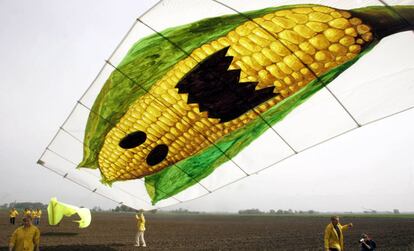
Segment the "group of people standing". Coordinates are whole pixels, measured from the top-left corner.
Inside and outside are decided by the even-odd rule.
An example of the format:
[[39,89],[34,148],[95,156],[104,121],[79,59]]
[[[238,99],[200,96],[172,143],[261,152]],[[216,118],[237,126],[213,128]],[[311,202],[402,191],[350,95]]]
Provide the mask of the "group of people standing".
[[[33,224],[38,225],[40,222],[41,214],[42,214],[40,209],[35,210],[25,209],[23,213],[23,222],[13,233],[10,239],[9,244],[9,251],[39,251],[40,235],[40,230]],[[135,215],[137,222],[137,230],[135,242],[135,246],[140,247],[146,247],[146,243],[144,238],[145,226],[145,218],[142,211]],[[9,213],[10,220],[10,224],[15,224],[17,216],[20,214],[14,207]],[[32,225],[32,219],[34,220]]]
[[[37,208],[36,210],[27,208],[25,208],[22,214],[23,214],[23,218],[24,217],[30,216],[31,219],[33,219],[33,224],[35,225],[39,225],[42,214],[42,213],[41,209]],[[16,219],[19,214],[19,212],[15,209],[17,208],[12,208],[9,212],[9,216],[10,224],[15,225]]]
[[[341,225],[339,222],[339,216],[331,216],[331,223],[326,226],[324,236],[324,245],[325,251],[340,251],[344,250],[344,243],[343,232],[353,227],[352,223]],[[362,251],[371,251],[376,249],[376,244],[368,235],[364,233],[359,241],[360,249]]]

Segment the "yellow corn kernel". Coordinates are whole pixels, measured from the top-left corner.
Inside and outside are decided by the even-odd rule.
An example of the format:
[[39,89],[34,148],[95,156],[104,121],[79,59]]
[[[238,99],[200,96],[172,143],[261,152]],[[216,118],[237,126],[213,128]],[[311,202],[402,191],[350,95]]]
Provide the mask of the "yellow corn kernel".
[[323,64],[318,62],[315,62],[311,64],[310,67],[315,73],[319,75],[319,73],[320,73],[324,70],[324,66]]
[[[250,30],[252,30],[256,28],[257,26],[257,24],[256,23],[251,21],[247,21],[244,25],[246,25],[246,27]],[[260,19],[259,17],[258,19]]]
[[[234,51],[236,54],[245,55],[250,55],[251,53],[251,51],[242,46],[238,44],[233,44],[231,48],[233,52]],[[230,49],[228,55],[235,55],[232,53],[230,53]]]
[[284,82],[288,85],[289,85],[293,84],[295,80],[290,76],[286,76],[283,80],[283,82]]
[[313,58],[308,54],[302,51],[296,51],[295,54],[303,63],[307,64],[311,64],[313,62]]
[[167,130],[168,132],[168,127],[163,126],[161,122],[159,120],[158,123],[151,124],[150,127],[154,128],[154,131],[155,129],[158,133],[162,134],[166,132]]
[[351,45],[349,48],[349,52],[356,54],[360,52],[361,50],[361,46],[359,45]]
[[161,121],[169,127],[173,126],[175,123],[175,122],[169,119],[165,116],[162,116],[158,119]]
[[328,7],[322,6],[314,6],[316,7],[312,7],[312,9],[318,12],[326,13],[330,13],[334,11],[334,9]]
[[295,55],[291,54],[291,55],[286,56],[283,60],[285,64],[295,71],[299,71],[303,66],[303,65],[298,59]]
[[161,116],[161,110],[160,112],[159,107],[154,106],[154,102],[153,104],[147,107],[147,112],[148,112],[153,116],[157,118]]
[[319,22],[326,23],[332,20],[334,18],[328,14],[323,13],[319,12],[313,12],[309,14],[309,21]]
[[337,62],[335,62],[331,61],[333,62],[328,62],[324,64],[324,67],[327,69],[333,68],[333,67],[337,66]]
[[311,29],[308,27],[304,25],[297,25],[294,27],[294,31],[298,33],[300,35],[305,38],[310,38],[315,35],[315,32]]
[[303,24],[307,22],[308,20],[308,19],[307,15],[301,14],[295,14],[294,13],[286,15],[287,18],[293,21],[297,24]]
[[301,74],[297,72],[293,72],[291,76],[296,80],[294,81],[299,81],[303,79],[303,78],[302,74]]
[[304,42],[299,45],[300,49],[304,51],[306,53],[312,55],[316,53],[316,49],[308,42]]
[[246,27],[246,25],[242,25],[238,27],[235,30],[238,35],[243,36],[248,36],[246,35],[250,34],[251,30]]
[[281,81],[277,80],[275,81],[273,82],[275,83],[273,83],[275,87],[279,88],[279,89],[283,88],[284,85]]
[[303,68],[299,71],[306,77],[312,77],[313,75],[311,71],[307,68]]
[[[207,55],[205,51],[204,50],[200,48],[202,47],[195,49],[193,52],[193,54],[197,55],[200,59],[203,59],[207,57]],[[174,72],[175,74],[175,71]]]
[[316,32],[321,32],[328,28],[328,25],[324,23],[318,22],[309,22],[305,24],[307,25],[305,26],[307,26],[311,29]]
[[336,55],[344,56],[348,52],[347,49],[347,48],[340,44],[333,44],[328,48],[330,52],[334,53]]
[[267,70],[275,77],[281,79],[285,77],[285,73],[278,68],[275,64],[271,65],[267,67],[266,66],[266,70]]
[[279,17],[284,17],[284,16],[292,14],[292,11],[290,10],[281,10],[276,12],[275,11],[275,15]]
[[310,43],[316,48],[320,50],[325,49],[329,47],[330,43],[323,34],[319,34],[314,37],[310,39],[309,40]]
[[248,56],[244,56],[243,58],[242,56],[242,61],[248,65],[248,66],[252,68],[256,71],[260,71],[263,67],[255,61],[252,57]]
[[360,38],[359,37],[356,41],[356,43],[361,45],[364,44],[364,40]]
[[[208,55],[209,55],[213,54],[216,50],[209,44],[205,44],[201,46],[201,49]],[[181,74],[176,77],[180,78],[182,77],[182,76]]]
[[334,28],[341,29],[343,30],[349,27],[350,25],[349,21],[347,19],[343,18],[339,18],[335,19],[329,22],[329,25]]
[[290,74],[289,75],[292,73],[292,69],[288,67],[285,63],[281,62],[279,62],[276,64],[280,70],[286,74]]
[[334,11],[329,14],[334,18],[341,18],[342,17],[341,13],[337,12],[338,11]]
[[281,57],[275,52],[268,48],[263,48],[262,50],[262,54],[267,58],[273,62],[277,62],[281,60]]
[[227,37],[231,42],[236,43],[239,41],[240,37],[235,31],[230,31],[227,35]]
[[341,11],[337,11],[340,12],[343,17],[348,19],[349,17],[350,19],[351,15],[348,11],[339,10]]
[[269,31],[263,29],[259,27],[255,29],[252,32],[252,34],[254,34],[263,39],[268,40],[274,40],[274,36],[272,36],[269,32]]
[[279,91],[281,92],[279,92],[281,96],[283,96],[285,98],[289,96],[289,91],[285,89],[281,90]]
[[260,85],[260,87],[266,87],[272,85],[272,84],[275,79],[269,72],[265,70],[262,70],[258,72],[259,80],[260,80],[258,86]]
[[344,31],[338,29],[330,28],[326,30],[325,30],[323,34],[324,34],[327,39],[331,42],[337,42],[343,37],[345,36]]
[[[216,51],[220,50],[224,48],[224,46],[216,40],[214,41],[213,42],[212,40],[211,45],[214,49]],[[190,67],[189,69],[185,71],[185,73],[189,72],[191,69]],[[182,67],[181,69],[187,69],[183,67]]]
[[275,41],[270,44],[270,49],[276,53],[280,56],[284,57],[290,54],[290,51],[282,44],[278,41]]
[[358,35],[358,34],[355,29],[354,27],[350,27],[350,28],[345,29],[345,34],[353,37],[357,37]]
[[267,66],[273,63],[272,62],[271,60],[270,60],[261,53],[259,52],[257,53],[255,53],[252,55],[255,61],[257,62],[262,66]]
[[116,138],[117,139],[123,138],[126,134],[122,131],[117,128],[116,127],[113,131],[114,138],[115,136]]
[[[226,37],[222,37],[217,40],[221,45],[223,45],[225,47],[230,46],[231,41]],[[191,68],[195,66],[190,66]],[[186,62],[188,62],[187,60]]]
[[294,27],[296,23],[293,21],[283,17],[276,17],[272,19],[272,22],[281,27],[284,29],[290,29]]
[[274,18],[275,15],[272,13],[268,14],[267,14],[264,16],[263,17],[264,20],[272,20],[270,19]]
[[278,24],[271,22],[273,21],[266,21],[262,23],[261,26],[265,29],[271,32],[276,33],[277,33],[283,30],[283,29],[280,25],[276,25]]
[[357,26],[357,30],[358,34],[364,34],[370,31],[370,27],[364,24],[359,25]]
[[286,40],[280,40],[280,41],[283,45],[283,46],[287,47],[287,48],[289,51],[291,53],[295,51],[299,50],[299,49],[298,45],[290,42]]
[[319,51],[315,54],[315,59],[318,61],[322,62],[326,62],[332,60],[333,60],[333,56],[332,55],[329,51],[323,50]]
[[364,34],[363,33],[362,37],[364,41],[368,42],[372,40],[373,38],[373,34],[370,32],[368,32]]
[[281,39],[286,40],[294,44],[299,44],[305,40],[304,38],[294,31],[288,30],[284,30],[286,31],[283,31],[278,34]]
[[251,75],[251,76],[256,74],[256,73],[253,69],[243,62],[241,61],[236,61],[235,64],[240,67],[241,70],[247,74],[247,76]]
[[339,43],[345,46],[349,46],[355,43],[355,39],[353,37],[349,36],[345,36],[341,39],[340,39]]
[[361,24],[363,22],[358,18],[354,17],[350,19],[349,18],[349,22],[354,26]]
[[254,43],[260,46],[261,48],[266,47],[272,42],[268,40],[258,36],[254,34],[250,34],[248,37],[248,39],[249,39]]

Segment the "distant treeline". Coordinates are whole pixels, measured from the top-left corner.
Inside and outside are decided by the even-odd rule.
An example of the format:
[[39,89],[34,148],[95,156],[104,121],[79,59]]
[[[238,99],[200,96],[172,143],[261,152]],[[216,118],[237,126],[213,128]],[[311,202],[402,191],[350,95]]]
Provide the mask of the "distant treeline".
[[40,209],[45,210],[47,207],[47,205],[39,202],[12,202],[10,203],[6,203],[0,206],[0,209],[8,209],[15,208],[18,210],[23,210],[27,208],[32,209]]
[[318,214],[320,213],[314,210],[300,211],[290,209],[286,210],[278,209],[279,210],[274,210],[272,209],[266,212],[267,211],[262,211],[258,209],[247,209],[245,210],[240,210],[239,209],[238,214],[244,214],[242,215],[249,214],[255,214],[253,215],[262,214],[280,215],[293,214]]
[[[110,210],[113,212],[134,212],[136,213],[140,211],[140,210],[135,209],[127,206],[125,205],[122,205],[118,206],[114,209]],[[158,211],[155,209],[153,210],[145,211],[148,213],[155,213]]]

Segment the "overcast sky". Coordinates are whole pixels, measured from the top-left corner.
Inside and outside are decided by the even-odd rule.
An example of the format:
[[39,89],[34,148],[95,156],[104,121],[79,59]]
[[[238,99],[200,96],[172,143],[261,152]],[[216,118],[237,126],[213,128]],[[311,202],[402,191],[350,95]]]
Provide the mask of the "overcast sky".
[[[0,118],[0,204],[15,201],[40,201],[46,203],[53,195],[70,204],[90,207],[99,206],[105,208],[116,207],[114,203],[98,196],[64,179],[36,164],[39,157],[78,100],[93,80],[104,63],[138,16],[158,1],[142,1],[96,1],[62,1],[42,0],[38,1],[0,0]],[[192,210],[213,211],[236,211],[244,208],[309,210],[334,211],[360,211],[368,209],[414,211],[414,111],[411,110],[360,128],[326,143],[308,150],[256,175],[197,200],[181,204],[171,208],[184,207]],[[398,57],[414,58],[412,47],[411,32],[385,41],[383,48],[389,52],[391,47],[400,52],[390,66],[399,62]],[[413,71],[408,71],[411,75],[411,87],[405,95],[414,98]],[[371,67],[366,74],[380,74],[378,67]],[[381,56],[382,52],[380,46],[374,55]],[[401,45],[406,48],[397,48],[393,43]],[[384,65],[388,62],[377,62]],[[408,69],[414,68],[412,63]]]

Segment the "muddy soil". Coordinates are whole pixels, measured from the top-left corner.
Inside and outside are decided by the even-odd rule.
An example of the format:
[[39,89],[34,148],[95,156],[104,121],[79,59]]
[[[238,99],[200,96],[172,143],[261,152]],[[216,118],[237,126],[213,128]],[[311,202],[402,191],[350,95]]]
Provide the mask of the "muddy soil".
[[[122,213],[94,213],[92,223],[87,229],[80,229],[72,222],[75,218],[65,220],[58,226],[49,226],[46,221],[46,214],[39,227],[41,231],[41,250],[50,251],[91,251],[98,250],[102,251],[123,250],[127,251],[134,250],[297,250],[323,250],[323,232],[325,227],[329,222],[329,216],[250,216],[228,215],[178,215],[146,214],[147,230],[144,235],[147,242],[147,248],[134,247],[134,240],[136,232],[136,226],[134,214]],[[354,228],[344,233],[345,244],[346,250],[359,250],[358,241],[361,233],[365,232],[370,234],[377,243],[379,250],[414,250],[414,218],[366,217],[353,217],[345,216],[340,219],[342,223],[353,222]],[[16,226],[9,225],[6,212],[0,212],[0,250],[7,250],[6,246],[9,238]]]

